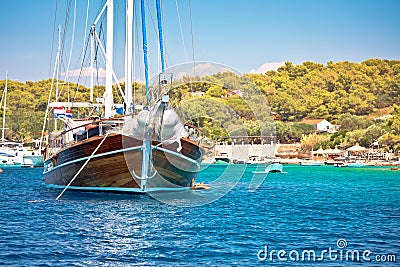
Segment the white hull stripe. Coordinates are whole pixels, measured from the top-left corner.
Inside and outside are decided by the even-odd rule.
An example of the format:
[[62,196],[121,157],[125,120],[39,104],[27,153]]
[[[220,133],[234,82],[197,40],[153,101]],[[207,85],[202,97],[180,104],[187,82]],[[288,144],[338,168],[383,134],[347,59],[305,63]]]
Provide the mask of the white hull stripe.
[[[73,186],[69,186],[68,189],[71,190],[89,191],[108,192],[112,191],[117,192],[146,193],[150,192],[165,191],[181,191],[190,190],[190,187],[183,187],[169,188],[165,187],[147,188],[143,190],[139,188],[133,188],[111,187],[89,187]],[[46,183],[46,188],[57,189],[64,189],[66,186],[61,185],[47,184]]]

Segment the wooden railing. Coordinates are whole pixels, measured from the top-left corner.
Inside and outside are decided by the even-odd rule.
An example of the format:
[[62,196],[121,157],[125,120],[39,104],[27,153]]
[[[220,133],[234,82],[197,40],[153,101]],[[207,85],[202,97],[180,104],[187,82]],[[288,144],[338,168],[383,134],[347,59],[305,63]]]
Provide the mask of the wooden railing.
[[[48,143],[45,149],[45,158],[49,158],[60,150],[67,146],[79,141],[83,141],[95,136],[101,136],[109,132],[121,132],[123,124],[117,122],[120,120],[113,123],[112,120],[109,119],[105,120],[97,120],[72,128],[63,131],[59,134],[54,136],[50,136]],[[89,131],[93,129],[98,129],[98,133],[93,134]],[[83,130],[82,134],[79,134],[79,130]],[[72,140],[71,138],[67,135],[72,135]]]

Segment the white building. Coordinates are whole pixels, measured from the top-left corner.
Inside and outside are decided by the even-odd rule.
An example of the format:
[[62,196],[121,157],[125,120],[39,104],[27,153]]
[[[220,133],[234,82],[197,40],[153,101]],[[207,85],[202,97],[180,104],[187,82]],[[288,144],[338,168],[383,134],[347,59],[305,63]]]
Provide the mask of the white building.
[[316,132],[327,132],[332,133],[337,132],[337,125],[334,125],[324,119],[306,119],[302,121],[302,123],[314,126],[316,128]]

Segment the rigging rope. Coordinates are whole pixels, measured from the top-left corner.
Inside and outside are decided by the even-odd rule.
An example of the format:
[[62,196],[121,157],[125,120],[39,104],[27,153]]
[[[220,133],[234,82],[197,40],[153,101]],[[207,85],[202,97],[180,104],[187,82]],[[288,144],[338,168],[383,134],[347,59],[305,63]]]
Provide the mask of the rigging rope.
[[82,57],[81,61],[84,62],[84,58],[86,42],[87,29],[88,27],[87,28],[88,22],[88,17],[90,2],[90,0],[87,0],[86,16],[85,25],[84,35],[83,42],[82,53]]
[[67,81],[68,87],[68,102],[70,101],[69,94],[69,82],[70,84],[69,77],[69,71],[72,54],[72,52],[74,45],[75,30],[76,24],[76,0],[74,0],[74,12],[73,23],[72,36],[71,40],[70,51],[67,66],[65,74],[65,80]]
[[107,133],[96,148],[95,149],[91,155],[82,166],[71,180],[63,190],[57,197],[56,200],[60,200],[59,199],[68,188],[73,182],[85,167],[93,157],[97,151],[104,142],[107,137],[108,137],[109,133]]
[[74,0],[74,11],[73,24],[72,33],[70,49],[69,57],[68,61],[65,76],[67,80],[68,78],[68,73],[70,65],[72,55],[72,51],[74,47],[75,28],[76,26],[76,0]]
[[58,0],[56,2],[56,6],[54,14],[53,30],[52,39],[51,54],[50,61],[49,65],[50,65],[49,69],[49,73],[48,75],[50,78],[51,72],[53,61],[54,44],[54,37],[56,29],[56,25],[58,5]]
[[66,14],[65,16],[63,32],[62,36],[61,47],[61,51],[59,67],[61,73],[61,68],[63,63],[64,63],[62,59],[64,54],[64,50],[66,37],[68,30],[69,20],[71,4],[71,0],[67,0]]
[[[192,54],[193,66],[193,77],[196,77],[196,66],[194,48],[194,41],[193,26],[192,11],[191,0],[189,0],[190,25],[191,37]],[[190,80],[190,85],[191,91],[193,94],[193,83],[191,79]],[[196,114],[200,114],[198,111],[198,106],[195,105],[194,110],[195,108]],[[197,121],[197,127],[200,128],[200,116]]]
[[193,72],[195,77],[195,61],[194,44],[194,36],[193,31],[192,14],[192,10],[191,1],[189,0],[190,19],[190,25],[191,35],[192,51],[192,58],[194,67]]
[[184,39],[184,37],[182,27],[180,16],[178,5],[178,0],[176,0],[176,8],[178,19],[179,24],[180,28],[181,37],[184,51],[185,59],[187,62],[188,60],[187,53],[185,44]]
[[[59,56],[59,62],[57,76],[57,80],[59,80],[59,77],[62,70],[63,68],[65,71],[65,66],[63,66],[64,62],[63,59],[64,55],[64,51],[66,39],[66,37],[68,30],[69,20],[71,4],[71,0],[66,0],[66,5],[67,3],[64,23],[63,34],[61,44],[61,52]],[[64,88],[65,83],[62,84],[62,87],[60,92],[58,88],[59,83],[57,83],[56,91],[56,95],[55,97],[57,101],[59,95],[61,95],[61,93]]]
[[[81,64],[80,70],[77,82],[77,86],[75,92],[72,102],[74,102],[76,98],[77,94],[79,91],[79,86],[80,80],[82,76],[83,69],[84,69],[83,67],[85,63],[84,59],[86,55],[87,50],[89,42],[86,42],[86,46],[82,49],[84,50],[83,55],[83,60]],[[91,37],[87,37],[88,40]]]

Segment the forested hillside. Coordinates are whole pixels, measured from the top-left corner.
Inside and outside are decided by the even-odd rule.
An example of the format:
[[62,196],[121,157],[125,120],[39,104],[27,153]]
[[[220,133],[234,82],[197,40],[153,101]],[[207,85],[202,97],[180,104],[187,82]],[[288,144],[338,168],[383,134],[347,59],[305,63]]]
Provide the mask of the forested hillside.
[[[9,80],[7,88],[8,88],[6,114],[6,138],[10,140],[23,141],[29,141],[32,139],[40,137],[43,124],[43,121],[51,86],[51,80],[44,80],[36,82],[28,81],[25,83]],[[61,83],[59,90],[60,96],[59,101],[66,101],[68,97],[67,90],[67,86],[72,89],[70,94],[70,98],[75,97],[77,101],[82,100],[84,94],[88,92],[88,89],[80,85],[76,94],[75,93],[77,85],[72,83],[68,85]],[[5,87],[5,82],[3,79],[0,83],[0,89],[3,91]],[[1,117],[3,114],[3,98],[1,101]],[[53,85],[53,102],[56,88]]]
[[[391,125],[396,125],[396,118],[391,122],[373,122],[370,115],[383,110],[385,116],[388,112],[399,113],[397,106],[393,111],[393,106],[400,103],[400,60],[391,60],[371,59],[361,63],[343,62],[322,64],[310,62],[297,65],[288,62],[276,71],[270,71],[264,74],[248,74],[238,76],[230,72],[219,73],[195,82],[189,77],[183,77],[172,93],[171,102],[177,105],[183,101],[195,97],[204,99],[203,103],[206,107],[210,99],[234,109],[232,120],[240,119],[244,124],[249,135],[258,135],[262,127],[268,127],[273,121],[263,116],[257,120],[256,116],[243,95],[251,95],[258,89],[268,101],[271,109],[258,112],[274,112],[280,121],[275,123],[278,138],[283,142],[300,140],[304,134],[310,134],[314,130],[298,122],[305,118],[324,118],[333,123],[344,125],[342,132],[325,142],[334,145],[340,142],[360,141],[367,134],[353,131],[369,131],[374,133],[369,139],[362,143],[366,144],[380,136],[391,134],[397,136]],[[40,135],[52,80],[44,80],[36,82],[29,81],[25,83],[12,81],[8,81],[6,128],[7,139],[27,141]],[[59,101],[88,101],[88,88],[71,83],[67,84],[62,82],[59,88],[60,96]],[[226,135],[217,122],[203,119],[196,122],[208,133],[215,138]],[[143,85],[135,83],[137,104],[144,98]],[[105,87],[95,87],[95,96],[102,96]],[[0,90],[4,89],[5,82],[3,79],[0,83]],[[56,91],[53,85],[52,101]],[[369,128],[374,125],[374,129]]]
[[315,118],[338,119],[341,114],[348,113],[355,115],[367,115],[377,109],[400,103],[400,60],[387,60],[371,59],[360,63],[342,62],[336,63],[330,62],[326,65],[309,62],[305,62],[301,65],[294,65],[288,62],[276,71],[271,71],[265,74],[248,74],[265,93],[274,111],[281,115],[282,121],[298,121],[306,117]]

